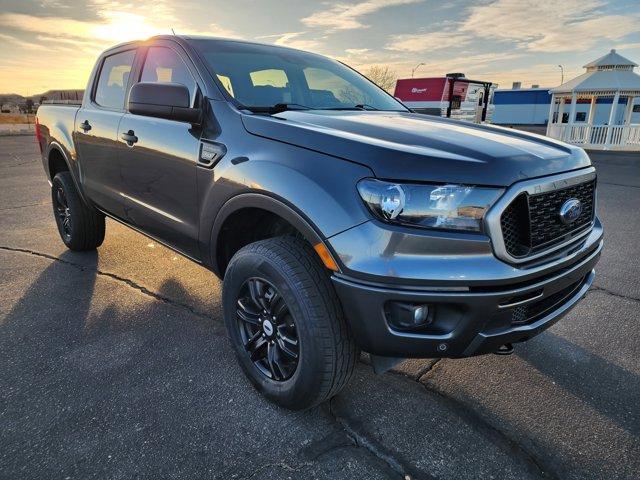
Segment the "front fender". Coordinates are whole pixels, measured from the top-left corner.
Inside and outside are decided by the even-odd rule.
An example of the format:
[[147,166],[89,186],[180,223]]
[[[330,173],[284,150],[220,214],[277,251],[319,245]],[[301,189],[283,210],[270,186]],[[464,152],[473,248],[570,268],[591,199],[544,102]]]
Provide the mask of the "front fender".
[[[369,169],[360,165],[295,147],[269,141],[269,148],[259,150],[251,161],[248,157],[225,159],[216,168],[220,175],[202,200],[204,206],[201,225],[207,234],[206,257],[215,269],[215,253],[219,247],[216,243],[224,221],[233,213],[244,208],[258,208],[272,212],[285,219],[304,235],[311,244],[316,244],[339,233],[369,220],[369,216],[357,192],[356,185],[359,179],[373,175]],[[276,156],[279,160],[270,160],[264,157],[267,153],[271,156]]]

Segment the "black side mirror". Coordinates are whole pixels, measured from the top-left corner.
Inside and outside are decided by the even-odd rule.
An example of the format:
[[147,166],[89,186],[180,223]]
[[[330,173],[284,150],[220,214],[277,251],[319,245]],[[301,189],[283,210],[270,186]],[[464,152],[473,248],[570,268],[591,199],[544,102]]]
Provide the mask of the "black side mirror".
[[128,109],[130,113],[134,114],[192,123],[198,123],[200,119],[201,109],[190,107],[190,94],[188,88],[182,84],[174,83],[162,83],[142,82],[134,85],[131,89],[128,104]]

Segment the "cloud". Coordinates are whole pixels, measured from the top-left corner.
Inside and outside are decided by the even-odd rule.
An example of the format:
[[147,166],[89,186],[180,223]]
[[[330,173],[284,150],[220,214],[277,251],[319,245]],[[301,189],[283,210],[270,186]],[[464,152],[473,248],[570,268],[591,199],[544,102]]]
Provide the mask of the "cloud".
[[625,50],[640,49],[640,42],[635,42],[637,43],[630,43],[618,44],[614,47],[618,50]]
[[94,22],[83,21],[62,17],[54,17],[38,16],[15,13],[6,13],[0,14],[0,25],[34,33],[46,34],[52,37],[101,40],[114,42],[150,36],[157,33],[164,33],[159,28],[152,25],[142,16],[125,12],[106,11],[101,13],[102,20]]
[[392,36],[390,41],[384,48],[391,50],[405,52],[416,53],[454,48],[459,48],[471,41],[470,35],[452,31],[442,31],[438,32],[431,32],[412,34],[404,34]]
[[11,35],[0,33],[0,40],[18,47],[24,48],[30,50],[46,50],[46,47],[40,44],[25,41]]
[[324,27],[330,30],[345,30],[362,28],[366,28],[369,26],[362,23],[360,17],[373,13],[384,8],[396,6],[423,2],[425,0],[368,0],[353,4],[340,3],[323,10],[318,11],[307,17],[301,19],[302,23],[311,27]]
[[203,31],[191,30],[189,28],[176,30],[176,34],[187,33],[185,34],[199,35],[212,36],[224,38],[244,38],[239,33],[233,30],[226,28],[214,23],[211,23],[207,31]]
[[301,32],[292,32],[269,35],[257,37],[259,39],[276,39],[273,44],[304,50],[312,50],[317,48],[320,44],[319,40],[311,39],[301,39],[299,37],[308,33],[303,31]]
[[640,19],[637,14],[621,15],[605,14],[600,10],[606,4],[599,0],[547,0],[532,2],[525,0],[497,0],[487,4],[471,7],[469,17],[458,26],[460,31],[482,38],[512,41],[517,47],[537,52],[587,51],[602,40],[618,40],[629,34],[637,32]]
[[345,50],[346,53],[350,55],[359,56],[367,54],[371,50],[367,48],[350,48]]

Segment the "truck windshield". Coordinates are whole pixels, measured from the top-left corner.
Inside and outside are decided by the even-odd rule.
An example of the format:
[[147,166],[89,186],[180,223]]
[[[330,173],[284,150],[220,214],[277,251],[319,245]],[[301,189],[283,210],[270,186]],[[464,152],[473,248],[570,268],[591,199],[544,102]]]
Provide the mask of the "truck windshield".
[[407,111],[404,106],[366,78],[341,63],[319,55],[280,47],[229,41],[197,39],[192,39],[191,43],[196,47],[224,88],[242,107],[259,112],[282,109],[361,110]]

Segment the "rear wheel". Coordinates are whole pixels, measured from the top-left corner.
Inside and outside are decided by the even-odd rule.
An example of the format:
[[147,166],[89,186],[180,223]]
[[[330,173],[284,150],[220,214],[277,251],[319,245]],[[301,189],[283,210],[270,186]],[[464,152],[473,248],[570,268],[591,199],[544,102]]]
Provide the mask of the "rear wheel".
[[105,234],[105,219],[104,215],[85,203],[78,193],[72,179],[71,175],[67,170],[55,175],[52,182],[52,198],[53,212],[61,239],[69,249],[78,251],[93,250],[102,244]]
[[312,407],[334,396],[346,385],[353,372],[358,352],[343,315],[341,307],[326,271],[312,248],[302,240],[288,236],[263,240],[244,247],[233,257],[227,269],[223,286],[223,302],[225,322],[240,364],[253,385],[271,400],[289,409],[304,409]]

